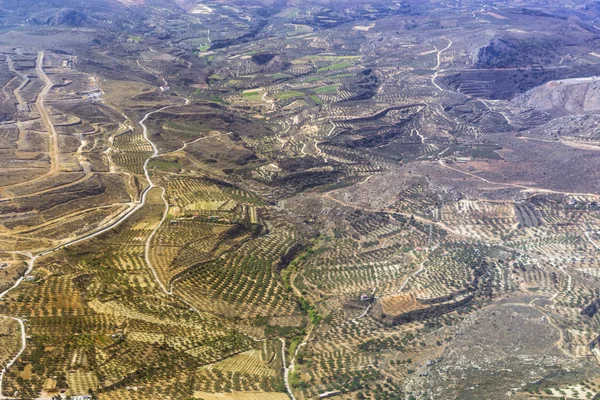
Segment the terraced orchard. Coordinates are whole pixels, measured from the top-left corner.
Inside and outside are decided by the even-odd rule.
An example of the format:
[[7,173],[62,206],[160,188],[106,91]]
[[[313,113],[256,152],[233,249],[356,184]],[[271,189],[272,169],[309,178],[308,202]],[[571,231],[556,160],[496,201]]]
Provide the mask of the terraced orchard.
[[0,13],[0,393],[0,398],[22,399],[183,400],[318,400],[591,399],[600,397],[600,137],[598,4],[590,0],[528,2],[339,0],[273,1],[110,0],[74,1],[5,0]]

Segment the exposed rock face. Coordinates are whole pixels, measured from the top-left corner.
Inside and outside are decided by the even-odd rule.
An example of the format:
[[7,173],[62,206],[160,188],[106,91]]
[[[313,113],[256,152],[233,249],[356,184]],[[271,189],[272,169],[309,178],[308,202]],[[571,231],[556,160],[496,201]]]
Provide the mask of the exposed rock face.
[[550,136],[556,138],[574,136],[585,138],[597,138],[600,134],[600,115],[592,114],[585,114],[581,115],[569,115],[553,119],[552,121],[535,128],[528,131],[526,135],[537,135]]
[[568,113],[575,114],[580,114],[588,112],[595,112],[600,110],[600,77],[587,77],[552,81],[537,87],[515,98],[513,102],[520,106],[533,108],[539,111],[543,111],[550,112],[556,115],[563,115]]

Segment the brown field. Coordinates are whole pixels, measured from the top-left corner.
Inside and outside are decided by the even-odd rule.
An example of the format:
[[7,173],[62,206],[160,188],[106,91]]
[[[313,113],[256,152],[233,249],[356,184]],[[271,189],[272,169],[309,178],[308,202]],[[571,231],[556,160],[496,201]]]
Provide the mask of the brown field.
[[382,299],[381,302],[382,311],[389,315],[397,315],[403,313],[420,309],[426,308],[426,306],[418,302],[415,296],[409,293],[386,297]]

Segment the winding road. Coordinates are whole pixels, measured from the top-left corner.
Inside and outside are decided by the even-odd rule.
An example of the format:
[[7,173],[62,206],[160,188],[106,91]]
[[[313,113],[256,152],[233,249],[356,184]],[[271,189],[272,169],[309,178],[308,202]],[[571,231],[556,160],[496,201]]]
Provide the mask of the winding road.
[[429,259],[425,259],[420,265],[420,268],[405,279],[400,287],[397,292],[398,293],[402,292],[402,291],[405,287],[411,278],[415,277],[422,273],[425,269],[424,265],[428,260]]
[[[21,347],[18,353],[11,359],[9,361],[5,367],[0,370],[0,399],[5,399],[10,398],[4,396],[2,392],[3,384],[3,378],[5,373],[18,359],[24,351],[26,347],[26,331],[24,323],[21,319],[10,316],[0,316],[0,318],[8,319],[12,319],[16,321],[20,324],[21,336]],[[28,268],[23,276],[17,280],[13,286],[0,293],[0,299],[4,298],[9,292],[19,286],[20,284],[25,278],[33,269],[34,263],[38,256],[34,256],[29,253],[20,253],[16,253],[18,254],[24,255],[30,258],[27,262]]]
[[[156,146],[148,137],[148,131],[145,122],[149,116],[155,113],[171,107],[175,107],[177,105],[170,105],[157,110],[146,113],[140,124],[142,126],[144,138],[149,142],[153,149],[153,153],[145,162],[143,166],[145,176],[148,182],[148,186],[142,191],[139,202],[130,204],[129,208],[106,225],[94,231],[51,248],[42,251],[35,255],[30,253],[18,252],[13,252],[13,254],[19,254],[29,257],[27,270],[11,287],[0,293],[0,299],[4,298],[8,293],[15,289],[23,282],[33,269],[37,258],[41,257],[100,235],[120,225],[146,204],[148,192],[153,188],[157,186],[152,183],[147,166],[150,160],[158,155],[158,150]],[[2,387],[4,373],[13,365],[26,348],[26,339],[25,326],[22,320],[9,316],[0,316],[0,318],[11,318],[18,321],[21,325],[22,341],[22,347],[17,355],[4,367],[0,373],[0,399],[7,399],[2,393],[3,385]],[[161,287],[168,293],[158,278],[150,263],[148,264]],[[43,61],[43,52],[39,52],[42,54],[38,56],[38,62]],[[186,99],[186,106],[190,101]]]
[[24,322],[20,319],[14,317],[6,316],[1,316],[0,318],[16,320],[19,323],[21,332],[21,340],[22,344],[20,349],[18,353],[14,356],[0,372],[0,399],[6,399],[10,398],[2,395],[2,386],[4,374],[17,360],[21,355],[24,351],[26,347],[26,336]]
[[50,137],[49,144],[50,170],[44,174],[27,181],[5,186],[2,189],[21,186],[44,179],[55,174],[58,170],[60,161],[59,152],[59,138],[54,126],[49,116],[45,103],[46,98],[50,91],[54,86],[54,84],[45,72],[43,66],[45,54],[43,51],[39,51],[36,60],[36,71],[39,78],[45,82],[45,86],[40,92],[35,103],[43,125],[44,125]]
[[440,72],[444,72],[446,70],[441,70],[439,69],[441,65],[441,57],[442,53],[446,51],[451,47],[453,43],[451,39],[445,39],[449,41],[448,45],[443,49],[439,51],[436,47],[437,53],[437,63],[436,67],[434,67],[435,72],[431,79],[432,84],[440,91],[444,91],[444,89],[438,85],[435,81],[437,77]]

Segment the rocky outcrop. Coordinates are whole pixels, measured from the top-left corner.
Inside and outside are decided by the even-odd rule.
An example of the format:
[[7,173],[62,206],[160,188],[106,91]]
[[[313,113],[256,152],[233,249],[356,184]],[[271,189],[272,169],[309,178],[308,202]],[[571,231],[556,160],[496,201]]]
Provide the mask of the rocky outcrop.
[[527,67],[538,65],[542,65],[550,63],[556,56],[555,52],[559,45],[557,40],[543,39],[517,39],[510,36],[493,38],[488,44],[478,49],[474,62],[474,67],[479,68],[504,68]]
[[578,114],[600,111],[600,77],[586,77],[584,78],[577,78],[551,81],[545,84],[532,89],[522,94],[514,99],[513,103],[518,106],[525,107],[529,107],[539,111],[549,112],[555,115]]
[[581,315],[585,317],[592,318],[600,309],[600,298],[596,298],[591,301],[591,303],[584,307],[580,312]]

